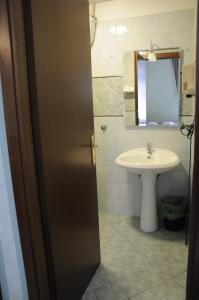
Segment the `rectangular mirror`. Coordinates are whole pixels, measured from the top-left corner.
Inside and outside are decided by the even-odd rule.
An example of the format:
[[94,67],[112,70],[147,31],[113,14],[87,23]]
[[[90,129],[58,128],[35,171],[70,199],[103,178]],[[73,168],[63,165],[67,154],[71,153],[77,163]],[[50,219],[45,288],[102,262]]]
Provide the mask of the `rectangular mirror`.
[[182,65],[181,60],[182,55],[179,49],[166,49],[154,51],[152,46],[150,51],[138,51],[126,52],[124,56],[124,107],[125,123],[126,125],[149,126],[179,126],[181,91],[181,69]]

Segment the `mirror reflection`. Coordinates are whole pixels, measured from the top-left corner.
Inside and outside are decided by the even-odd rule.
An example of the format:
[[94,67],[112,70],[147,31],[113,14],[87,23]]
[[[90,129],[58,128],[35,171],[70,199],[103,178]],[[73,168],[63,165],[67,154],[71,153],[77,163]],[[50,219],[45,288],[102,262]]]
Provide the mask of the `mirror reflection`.
[[181,69],[182,53],[178,48],[172,49],[162,49],[154,50],[154,44],[151,44],[151,48],[149,51],[145,50],[139,51],[126,52],[124,56],[124,101],[125,121],[126,125],[153,126],[157,125],[162,126],[178,126],[179,122],[181,91]]
[[136,59],[137,66],[136,68],[137,72],[136,81],[137,93],[136,98],[137,104],[137,125],[169,125],[173,126],[178,125],[179,121],[180,92],[180,56],[178,52],[174,53],[160,53],[156,54],[157,59],[153,61],[146,59],[137,52]]

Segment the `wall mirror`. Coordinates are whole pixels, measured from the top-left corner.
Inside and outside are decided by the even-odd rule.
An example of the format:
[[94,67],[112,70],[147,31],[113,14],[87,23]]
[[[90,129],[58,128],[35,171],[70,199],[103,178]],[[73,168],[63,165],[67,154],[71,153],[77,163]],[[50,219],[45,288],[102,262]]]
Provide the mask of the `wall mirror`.
[[151,50],[143,50],[128,52],[125,53],[124,58],[124,116],[126,125],[143,126],[178,126],[180,117],[180,103],[182,94],[181,83],[182,53],[179,48],[171,49],[161,49],[155,51],[152,44]]

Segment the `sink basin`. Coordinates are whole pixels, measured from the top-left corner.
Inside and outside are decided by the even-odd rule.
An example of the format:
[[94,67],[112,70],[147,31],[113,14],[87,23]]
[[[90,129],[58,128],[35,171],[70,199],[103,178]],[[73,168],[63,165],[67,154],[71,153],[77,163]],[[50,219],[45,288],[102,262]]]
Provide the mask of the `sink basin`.
[[142,196],[141,215],[140,226],[143,231],[148,232],[152,232],[158,229],[158,224],[157,204],[156,193],[156,181],[157,175],[171,170],[177,166],[180,162],[180,160],[176,153],[165,149],[158,148],[154,148],[149,152],[144,148],[136,148],[123,153],[117,157],[116,162],[119,166],[126,168],[129,171],[142,176]]
[[152,154],[148,156],[146,149],[144,148],[136,148],[138,149],[133,149],[123,153],[117,157],[116,162],[119,166],[127,168],[130,171],[134,173],[139,174],[147,173],[160,174],[168,171],[172,169],[178,165],[180,161],[178,156],[173,152],[165,149],[157,148],[153,148],[152,150]]

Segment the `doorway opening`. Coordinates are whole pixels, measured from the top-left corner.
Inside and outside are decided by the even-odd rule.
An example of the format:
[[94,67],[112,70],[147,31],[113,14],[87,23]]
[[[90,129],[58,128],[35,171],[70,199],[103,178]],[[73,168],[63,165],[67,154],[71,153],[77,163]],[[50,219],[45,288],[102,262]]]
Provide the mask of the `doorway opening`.
[[[176,1],[169,7],[162,5],[157,1],[145,4],[120,1],[90,1],[90,15],[94,17],[95,23],[91,23],[92,43],[91,47],[94,119],[95,128],[96,156],[97,182],[99,210],[102,264],[90,284],[88,294],[97,299],[159,299],[185,299],[186,290],[188,247],[185,242],[188,228],[186,216],[189,215],[190,193],[190,181],[192,181],[193,163],[193,138],[191,141],[181,134],[180,129],[181,125],[188,126],[194,124],[195,106],[195,78],[197,3],[194,1],[178,6]],[[144,232],[140,227],[140,217],[142,213],[143,185],[141,173],[130,171],[117,165],[116,161],[119,155],[133,149],[145,149],[149,142],[153,148],[165,149],[175,153],[179,157],[180,163],[168,172],[157,174],[156,195],[158,214],[158,228],[152,232]],[[140,93],[140,102],[144,101],[145,107],[138,107],[138,71],[135,57],[138,53],[145,64],[144,98]],[[165,208],[164,204],[167,200],[181,203],[182,215],[170,211],[170,215],[166,215],[171,206]],[[139,115],[144,110],[145,114],[145,122],[139,122]],[[166,101],[172,119],[166,118]],[[171,96],[172,92],[179,95],[175,103]],[[167,79],[165,67],[161,70],[164,61],[167,61]],[[173,59],[167,59],[171,52]],[[161,104],[160,97],[166,99]],[[157,88],[161,91],[158,97]],[[146,80],[146,73],[150,76]]]

